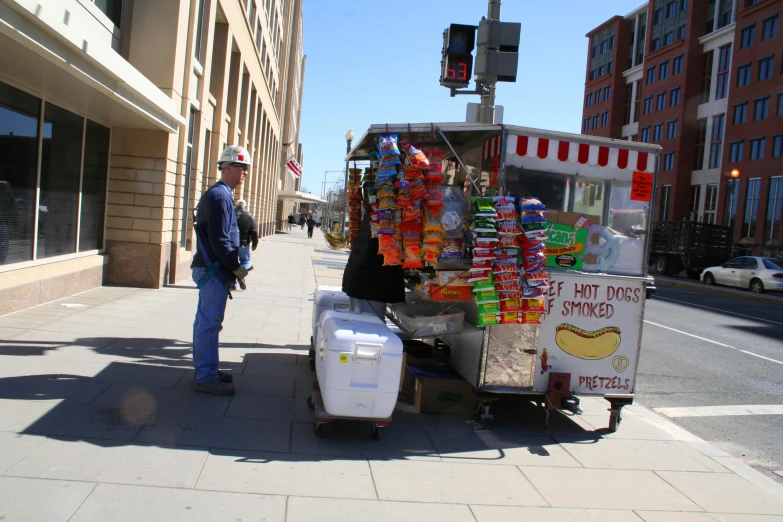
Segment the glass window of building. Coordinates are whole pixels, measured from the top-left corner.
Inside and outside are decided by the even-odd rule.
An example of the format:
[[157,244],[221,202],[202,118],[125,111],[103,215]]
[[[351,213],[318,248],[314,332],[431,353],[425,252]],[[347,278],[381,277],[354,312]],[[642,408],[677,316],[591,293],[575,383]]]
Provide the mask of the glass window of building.
[[83,129],[84,122],[83,118],[54,104],[46,103],[44,113],[43,138],[41,161],[40,196],[38,213],[37,251],[36,255],[38,259],[74,253],[76,249],[76,231]]
[[673,106],[678,106],[680,102],[680,95],[681,89],[680,87],[676,87],[671,90],[670,95],[670,106],[675,107]]
[[653,83],[655,79],[655,66],[654,66],[647,68],[646,76],[646,82],[648,85]]
[[759,193],[761,182],[762,181],[758,178],[747,180],[746,198],[743,225],[743,235],[747,237],[755,237],[756,231],[756,225],[758,214]]
[[93,0],[94,4],[113,22],[116,27],[120,27],[121,23],[122,5],[124,0]]
[[741,87],[747,85],[750,81],[752,64],[745,64],[737,67],[737,87]]
[[703,167],[703,163],[706,144],[706,133],[707,119],[703,118],[698,120],[697,124],[696,143],[694,147],[694,163],[693,170],[701,170]]
[[768,118],[769,108],[769,96],[761,98],[754,101],[754,121],[762,120]]
[[709,168],[716,168],[720,167],[721,161],[724,115],[715,115],[712,120],[712,131],[710,147]]
[[716,80],[716,90],[715,99],[724,99],[728,94],[728,83],[729,81],[728,74],[730,66],[732,44],[722,46],[719,50],[719,57],[718,72]]
[[747,102],[743,102],[734,105],[734,111],[733,124],[738,125],[746,123],[747,119]]
[[680,55],[678,56],[673,58],[672,63],[672,74],[674,75],[678,74],[682,72],[683,56],[684,55]]
[[695,221],[699,220],[699,211],[700,199],[701,185],[691,185],[690,204],[690,220]]
[[663,80],[667,78],[668,76],[668,70],[669,62],[665,61],[659,64],[659,80]]
[[772,157],[775,158],[783,157],[783,135],[778,135],[772,136],[773,142]]
[[770,39],[777,35],[778,27],[778,14],[774,15],[764,19],[762,23],[762,41]]
[[764,238],[767,241],[777,239],[780,231],[782,210],[783,208],[783,177],[772,177],[770,181],[768,196]]
[[645,127],[641,129],[641,142],[645,143],[649,143],[650,139],[650,127]]
[[707,224],[716,224],[716,219],[717,200],[718,192],[718,184],[710,184],[706,185],[704,220]]
[[774,56],[769,56],[758,60],[758,81],[768,80],[773,74],[774,60]]
[[0,149],[2,153],[0,157],[0,265],[29,261],[32,259],[39,135],[40,99],[0,82]]
[[656,100],[657,108],[658,111],[664,110],[666,107],[666,94],[665,92],[663,93],[659,93]]
[[649,96],[644,99],[644,114],[648,114],[652,112],[652,96]]
[[653,126],[653,140],[656,141],[661,141],[663,137],[663,125],[664,124],[660,123]]
[[675,154],[674,152],[664,153],[664,170],[667,171],[672,171],[674,168],[674,160]]
[[677,137],[678,124],[678,120],[672,120],[667,123],[667,138],[671,139]]
[[743,28],[741,31],[741,48],[745,48],[750,46],[753,44],[755,36],[755,24],[752,24]]
[[703,54],[702,67],[702,73],[701,92],[700,103],[705,103],[709,101],[710,95],[712,73],[713,57],[713,50]]
[[671,189],[671,185],[663,185],[661,190],[661,194],[659,214],[659,220],[665,220],[668,218],[669,212]]
[[743,161],[742,160],[743,147],[744,141],[738,141],[730,143],[730,162],[734,163]]
[[738,179],[727,180],[726,187],[726,196],[724,211],[724,226],[728,226],[732,231],[736,220],[739,181]]
[[750,160],[762,160],[764,157],[765,137],[750,139]]
[[81,214],[79,232],[79,251],[89,251],[103,248],[103,236],[106,184],[108,169],[110,134],[110,129],[87,119],[85,134],[82,189]]

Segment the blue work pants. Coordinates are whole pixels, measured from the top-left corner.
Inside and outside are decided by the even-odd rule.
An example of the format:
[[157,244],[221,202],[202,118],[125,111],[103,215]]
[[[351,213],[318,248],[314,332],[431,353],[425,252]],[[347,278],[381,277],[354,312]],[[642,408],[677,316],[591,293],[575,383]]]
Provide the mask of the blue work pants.
[[251,252],[250,245],[246,244],[241,244],[238,251],[240,265],[244,267],[245,269],[249,269],[251,266],[250,260],[251,256]]
[[[193,327],[193,356],[196,382],[201,383],[218,379],[219,355],[218,351],[219,341],[219,332],[221,331],[229,292],[216,276],[212,276],[209,280],[199,291],[198,305]],[[196,284],[205,275],[205,268],[192,268],[192,279]]]

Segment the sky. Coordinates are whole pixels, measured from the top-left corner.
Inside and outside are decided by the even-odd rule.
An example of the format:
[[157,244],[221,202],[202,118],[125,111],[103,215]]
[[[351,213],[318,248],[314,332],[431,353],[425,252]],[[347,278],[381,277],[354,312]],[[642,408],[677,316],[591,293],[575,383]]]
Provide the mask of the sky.
[[[487,0],[303,0],[304,52],[307,56],[304,86],[300,141],[303,145],[303,188],[320,195],[326,179],[327,190],[340,180],[345,167],[346,133],[350,128],[358,139],[371,124],[396,123],[465,122],[466,104],[480,102],[479,96],[449,96],[449,90],[439,84],[443,30],[453,23],[476,25],[487,12]],[[517,81],[513,83],[497,83],[496,104],[504,106],[504,123],[565,132],[580,133],[588,39],[584,35],[614,15],[624,16],[643,4],[644,0],[602,0],[594,3],[581,0],[503,0],[500,20],[522,23]],[[468,89],[476,89],[472,80]]]

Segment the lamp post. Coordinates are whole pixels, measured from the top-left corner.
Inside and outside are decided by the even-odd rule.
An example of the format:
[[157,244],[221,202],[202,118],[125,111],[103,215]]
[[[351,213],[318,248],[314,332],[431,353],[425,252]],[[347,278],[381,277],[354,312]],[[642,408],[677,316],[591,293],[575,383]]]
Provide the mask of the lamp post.
[[[344,225],[345,221],[346,213],[346,207],[348,203],[349,197],[349,162],[346,158],[345,169],[345,194],[346,202],[342,214],[342,220],[340,224],[340,229],[345,233]],[[352,130],[349,129],[345,136],[346,144],[346,155],[350,152],[351,148],[351,144],[355,136]]]

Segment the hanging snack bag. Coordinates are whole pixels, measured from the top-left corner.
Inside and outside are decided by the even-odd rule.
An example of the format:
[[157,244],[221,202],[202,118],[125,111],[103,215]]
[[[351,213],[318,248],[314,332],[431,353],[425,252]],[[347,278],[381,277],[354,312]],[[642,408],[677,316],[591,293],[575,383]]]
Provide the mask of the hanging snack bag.
[[541,201],[536,198],[516,198],[515,201],[521,212],[543,212],[547,210],[547,208]]
[[495,293],[495,288],[493,280],[490,275],[490,278],[477,281],[475,281],[472,291],[474,293],[487,291]]
[[423,267],[421,247],[418,242],[414,243],[403,242],[404,257],[403,268],[406,269],[422,269]]
[[520,320],[518,312],[506,312],[500,314],[499,324],[519,324]]
[[424,170],[420,167],[416,166],[403,166],[403,176],[408,179],[416,179],[425,180],[425,174]]
[[498,298],[497,294],[495,290],[476,290],[474,286],[474,294],[477,304],[494,302],[498,302]]
[[547,311],[546,305],[547,301],[543,299],[524,299],[522,302],[523,311],[528,312],[535,312],[546,313]]
[[423,151],[428,160],[430,172],[438,173],[442,172],[442,161],[443,151],[434,149],[424,149]]
[[433,182],[428,180],[426,183],[426,188],[428,195],[428,200],[433,203],[437,203],[442,201],[442,188],[440,182]]
[[483,198],[475,197],[471,198],[471,202],[473,209],[473,215],[476,217],[488,217],[494,219],[497,217],[497,213],[493,207],[493,202],[492,198]]
[[398,134],[389,134],[387,135],[381,135],[378,140],[378,144],[379,156],[384,157],[382,156],[392,154],[399,155],[400,153],[398,146]]
[[402,258],[398,249],[397,251],[383,253],[384,260],[383,266],[393,266],[402,264]]
[[506,299],[500,301],[500,308],[501,312],[517,312],[522,311],[522,305],[521,301],[517,298],[513,299]]
[[418,178],[414,178],[409,180],[410,186],[410,195],[412,200],[417,201],[424,200],[428,198],[429,194],[424,182]]
[[398,239],[396,235],[392,234],[379,234],[379,243],[378,252],[383,254],[393,252],[399,252],[398,243]]
[[522,312],[520,320],[521,324],[534,324],[539,325],[541,324],[540,317],[540,312]]
[[463,255],[463,242],[457,241],[448,240],[443,242],[442,247],[441,255],[440,260],[448,259],[461,259]]
[[429,162],[425,154],[419,149],[415,147],[413,143],[406,143],[402,146],[412,166],[424,168],[430,168]]
[[478,315],[477,326],[481,327],[500,324],[498,314],[490,313],[485,314]]
[[422,222],[421,201],[413,201],[412,207],[408,208],[403,208],[402,212],[401,223],[416,223],[421,224]]
[[478,314],[481,315],[489,313],[500,313],[501,311],[499,306],[497,302],[489,302],[485,303],[481,303],[477,305]]
[[516,209],[514,205],[514,200],[510,198],[501,196],[493,198],[493,207],[497,214],[497,220],[511,220],[516,221],[517,217]]
[[523,212],[521,219],[521,225],[527,225],[537,223],[546,223],[546,219],[542,212]]

